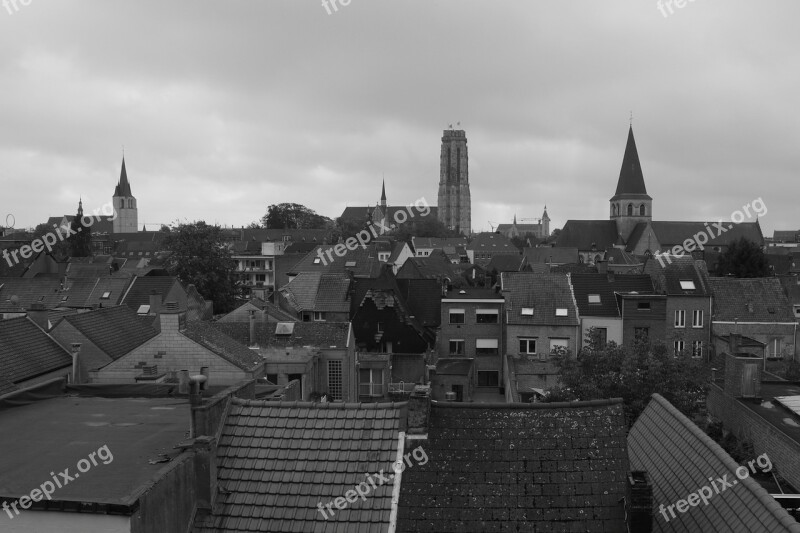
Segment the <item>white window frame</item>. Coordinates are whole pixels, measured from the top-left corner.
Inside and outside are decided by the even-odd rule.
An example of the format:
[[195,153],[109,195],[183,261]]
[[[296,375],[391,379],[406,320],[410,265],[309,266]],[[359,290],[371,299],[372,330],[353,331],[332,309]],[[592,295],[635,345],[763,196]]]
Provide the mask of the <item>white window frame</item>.
[[[450,339],[448,342],[449,355],[465,355],[465,339]],[[460,343],[461,348],[461,353],[452,350],[452,343]]]
[[685,342],[682,340],[675,340],[673,345],[674,349],[674,353],[676,357],[677,356],[684,351],[685,347]]
[[700,309],[698,310],[694,310],[693,313],[692,328],[702,328],[704,323],[704,310]]
[[521,315],[524,316],[533,316],[534,312],[534,308],[532,307],[523,307],[521,310]]
[[567,317],[568,315],[568,309],[566,308],[556,308],[555,312],[555,316],[558,317]]
[[[449,309],[449,324],[466,324],[466,316],[465,309]],[[457,316],[461,315],[461,322],[453,322],[453,315]]]
[[313,314],[313,321],[317,322],[326,321],[324,314],[324,312],[318,311],[314,311]]
[[[522,355],[536,355],[537,344],[538,338],[534,337],[518,337],[518,343],[526,342],[526,351],[522,351],[521,347],[520,345],[519,353]],[[531,342],[533,345],[533,351],[530,350],[531,346]]]
[[692,342],[692,358],[703,358],[703,341],[698,340]]
[[[374,397],[382,397],[384,385],[383,380],[383,368],[361,368],[359,371],[359,396]],[[369,372],[369,382],[362,381],[362,372]],[[377,373],[378,381],[374,380]]]
[[[476,323],[481,324],[497,324],[499,321],[499,310],[495,309],[476,309]],[[481,316],[489,316],[494,317],[494,321],[480,321],[479,318]]]
[[674,327],[677,328],[685,328],[685,322],[686,314],[684,309],[678,309],[680,310],[675,310],[675,314]]

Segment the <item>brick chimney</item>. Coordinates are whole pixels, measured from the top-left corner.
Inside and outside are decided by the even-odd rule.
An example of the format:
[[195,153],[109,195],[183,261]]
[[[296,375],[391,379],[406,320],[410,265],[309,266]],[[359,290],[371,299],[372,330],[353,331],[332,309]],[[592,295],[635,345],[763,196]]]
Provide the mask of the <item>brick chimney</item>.
[[196,504],[198,509],[212,511],[215,504],[218,491],[217,469],[216,464],[217,444],[215,438],[208,436],[200,436],[195,439],[193,444],[194,458],[194,468],[196,475],[196,495],[197,499]]
[[159,315],[161,308],[161,302],[162,298],[160,294],[154,289],[150,291],[149,300],[150,307],[149,314]]
[[427,434],[430,416],[431,400],[431,391],[429,385],[417,385],[414,391],[409,398],[408,403],[407,430],[407,434]]
[[27,309],[27,317],[35,323],[46,332],[49,330],[48,312],[43,304],[39,302],[35,302]]
[[255,338],[256,320],[256,310],[249,310],[249,346],[255,346],[256,344]]
[[163,333],[169,331],[177,332],[179,330],[180,326],[181,313],[176,302],[166,302],[163,309],[160,310],[158,323],[160,324],[160,331]]
[[81,384],[83,381],[82,377],[81,360],[80,353],[81,343],[71,343],[72,369],[71,377],[72,379],[72,384]]

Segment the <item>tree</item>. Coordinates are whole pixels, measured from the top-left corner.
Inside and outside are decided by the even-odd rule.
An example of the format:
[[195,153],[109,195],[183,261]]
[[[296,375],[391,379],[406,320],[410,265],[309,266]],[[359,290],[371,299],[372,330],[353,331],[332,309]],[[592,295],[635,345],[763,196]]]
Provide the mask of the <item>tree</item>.
[[[57,261],[65,261],[70,255],[70,247],[69,240],[56,239],[56,243],[50,247],[52,257]],[[56,234],[56,229],[46,223],[42,223],[37,225],[32,235],[32,240],[38,240],[43,241],[42,237],[47,234]],[[61,231],[62,235],[67,232]]]
[[591,327],[585,345],[576,359],[568,353],[556,355],[555,360],[560,372],[560,385],[548,391],[545,401],[586,400],[621,397],[629,424],[633,423],[648,403],[652,394],[657,393],[663,396],[687,417],[692,418],[702,411],[707,389],[709,370],[706,364],[683,353],[675,356],[669,352],[663,343],[653,344],[638,342],[629,348],[612,342],[602,345],[595,329]]
[[92,255],[91,244],[91,225],[94,221],[91,215],[86,216],[89,220],[88,224],[84,222],[84,216],[82,206],[82,201],[79,201],[77,213],[71,223],[71,234],[68,240],[71,257],[88,257]]
[[166,262],[166,268],[171,275],[177,276],[180,281],[194,284],[199,293],[205,298],[213,301],[215,312],[227,312],[233,309],[235,302],[236,287],[235,262],[231,257],[230,250],[225,246],[222,228],[217,225],[208,225],[203,220],[192,223],[181,223],[172,229],[161,230],[165,235],[162,242],[164,249],[172,252]]
[[460,237],[462,236],[458,231],[449,229],[436,217],[429,214],[428,216],[420,216],[420,218],[410,218],[402,224],[400,224],[394,234],[399,240],[405,241],[410,243],[412,236],[419,238],[443,238]]
[[760,246],[756,243],[742,237],[732,243],[728,248],[719,258],[716,271],[716,276],[733,276],[739,278],[766,277],[770,275],[769,265],[764,253]]
[[325,229],[331,221],[329,218],[318,214],[314,211],[300,204],[292,203],[270,204],[266,215],[262,219],[262,226],[268,229]]

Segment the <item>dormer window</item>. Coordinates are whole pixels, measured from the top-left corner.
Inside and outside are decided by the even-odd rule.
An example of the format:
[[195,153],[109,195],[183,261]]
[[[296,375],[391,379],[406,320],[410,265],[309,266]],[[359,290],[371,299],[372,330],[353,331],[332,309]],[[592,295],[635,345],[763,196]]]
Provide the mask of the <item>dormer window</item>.
[[560,317],[564,317],[568,316],[568,312],[567,308],[557,308],[555,311],[555,316]]
[[521,315],[524,316],[533,316],[535,310],[531,307],[523,307],[521,310]]
[[680,280],[680,285],[682,290],[695,290],[696,288],[694,282],[690,280]]

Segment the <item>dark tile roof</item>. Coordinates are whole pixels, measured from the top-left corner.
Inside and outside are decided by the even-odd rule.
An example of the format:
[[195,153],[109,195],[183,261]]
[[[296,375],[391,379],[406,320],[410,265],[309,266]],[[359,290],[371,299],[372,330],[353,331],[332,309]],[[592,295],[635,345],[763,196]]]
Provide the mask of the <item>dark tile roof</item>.
[[494,289],[486,288],[465,287],[467,288],[449,290],[442,298],[453,299],[503,299],[504,295]]
[[[577,316],[577,308],[574,301],[570,284],[566,274],[542,274],[530,272],[503,272],[501,276],[501,288],[505,298],[506,308],[509,312],[508,324],[546,325],[551,326],[574,326],[579,324]],[[530,307],[534,309],[532,316],[521,316],[521,309]],[[567,309],[567,316],[555,316],[558,308]]]
[[630,126],[626,145],[615,194],[612,200],[618,198],[624,198],[634,194],[637,197],[644,197],[651,199],[647,194],[641,166],[633,133]]
[[494,269],[498,272],[514,272],[521,271],[526,263],[526,259],[525,256],[506,254],[497,254],[499,255],[494,255],[485,268],[491,273]]
[[[98,282],[92,289],[85,301],[85,307],[103,306],[103,307],[119,305],[128,287],[133,282],[133,277],[123,274],[119,274],[112,277],[104,277],[98,278]],[[106,292],[110,293],[107,299],[103,297]]]
[[297,311],[311,310],[325,312],[338,312],[347,313],[350,309],[350,304],[348,296],[351,280],[348,274],[344,272],[300,272],[292,281],[280,288],[280,292],[290,305]]
[[431,532],[435,533],[561,531],[622,532],[626,530],[621,500],[625,495],[628,464],[625,437],[627,429],[621,400],[602,400],[591,402],[487,405],[437,402],[431,406],[428,439],[420,442],[429,461],[416,464],[402,472],[397,532]]
[[122,304],[126,305],[133,310],[137,311],[141,305],[149,305],[151,291],[155,290],[157,294],[161,295],[162,303],[167,294],[172,290],[175,285],[179,285],[177,278],[170,276],[145,276],[141,277],[136,277],[132,282],[130,287],[124,297]]
[[18,387],[9,381],[4,377],[0,376],[0,396],[19,390],[19,387]]
[[[705,262],[696,260],[690,255],[682,256],[665,256],[651,257],[647,259],[644,269],[653,279],[655,288],[658,293],[673,296],[685,295],[690,296],[710,296],[711,292],[708,279],[708,274],[705,268]],[[695,289],[683,289],[680,281],[692,281]]]
[[42,303],[46,308],[50,309],[61,306],[62,297],[62,285],[58,279],[44,278],[21,278],[12,277],[8,278],[0,278],[0,310],[8,310],[21,308],[26,309],[36,302]]
[[51,337],[43,331],[33,322],[26,317],[0,320],[0,376],[10,382],[15,384],[59,369],[70,369],[72,362],[72,356],[65,350]]
[[717,321],[760,322],[780,322],[787,323],[796,322],[792,308],[778,278],[729,278],[711,277],[710,282],[713,294],[713,307],[714,313],[713,320]]
[[527,247],[523,249],[523,253],[529,264],[534,263],[545,263],[566,264],[578,262],[578,249],[574,247],[556,247],[545,246],[541,247]]
[[433,279],[397,279],[397,283],[401,293],[408,304],[410,313],[424,326],[429,327],[439,327],[441,320],[441,283]]
[[[346,347],[350,328],[350,322],[329,322],[293,322],[293,332],[289,335],[276,335],[277,323],[269,323],[257,322],[255,331],[256,343],[260,348],[275,348],[309,346],[320,348],[336,347],[341,349]],[[215,322],[213,326],[243,345],[249,345],[249,324],[245,322]]]
[[413,237],[412,241],[415,249],[443,249],[447,247],[467,246],[468,242],[467,237],[443,238]]
[[[649,275],[623,274],[618,274],[611,276],[604,274],[583,273],[583,274],[570,274],[570,281],[573,289],[576,302],[581,316],[604,317],[620,317],[615,292],[638,292],[644,294],[653,294],[653,283]],[[589,303],[589,295],[599,295],[600,303]]]
[[472,250],[478,252],[489,252],[502,253],[521,254],[520,250],[505,236],[499,233],[483,232],[474,236],[467,247],[467,250]]
[[454,268],[456,266],[447,257],[442,250],[434,249],[430,256],[409,257],[397,272],[398,278],[411,278],[442,279],[447,278],[454,280],[459,275]]
[[116,306],[64,317],[63,319],[74,327],[106,354],[114,360],[123,356],[158,334],[154,328],[139,321],[136,312],[125,306]]
[[795,243],[800,242],[800,230],[796,231],[788,230],[790,231],[779,230],[775,230],[773,234],[773,241],[779,243]]
[[392,484],[376,482],[376,488],[371,488],[367,497],[348,504],[345,510],[333,509],[335,515],[325,520],[318,508],[318,504],[326,505],[366,480],[368,475],[383,472],[388,477],[397,454],[398,438],[405,415],[405,404],[348,404],[250,401],[234,399],[219,439],[217,477],[221,492],[217,514],[197,517],[193,533],[219,533],[253,531],[286,532],[375,533],[387,530],[391,515]]
[[[366,218],[367,212],[372,213],[378,208],[383,209],[378,206],[349,206],[345,208],[340,219],[357,222],[366,222]],[[385,224],[394,223],[397,212],[404,211],[408,216],[409,206],[387,206],[385,216],[386,221]],[[438,215],[438,210],[437,206],[429,206],[430,211],[425,217],[416,208],[412,207],[415,218],[409,220],[432,219],[437,219]]]
[[250,349],[244,344],[227,335],[219,328],[219,324],[202,321],[189,321],[182,333],[187,337],[208,349],[243,370],[250,371],[262,363],[261,358],[257,352]]
[[[662,252],[677,245],[681,245],[687,239],[691,239],[699,233],[706,233],[706,237],[711,231],[713,235],[704,246],[707,248],[713,246],[725,246],[742,237],[763,246],[764,240],[760,226],[758,222],[744,222],[735,225],[728,223],[722,225],[727,230],[719,235],[719,230],[712,227],[716,221],[705,222],[675,221],[654,221],[650,224],[662,248]],[[629,238],[629,249],[634,240]]]
[[[298,274],[302,272],[340,272],[351,271],[355,277],[376,277],[384,264],[379,261],[374,242],[363,248],[359,246],[354,250],[345,250],[344,255],[338,256],[333,250],[336,245],[326,245],[316,247],[292,267],[287,271],[291,274]],[[319,253],[321,249],[325,261],[319,260]],[[331,250],[330,258],[326,255],[327,250]]]
[[722,448],[660,395],[655,394],[632,428],[627,438],[631,470],[646,470],[653,486],[653,501],[666,506],[681,500],[709,484],[709,478],[721,478],[727,475],[728,480],[734,479],[735,486],[725,488],[725,493],[709,498],[706,504],[691,508],[685,513],[676,512],[674,517],[665,509],[668,520],[654,507],[654,531],[666,532],[707,531],[721,531],[737,533],[768,532],[800,532],[800,525],[751,477],[740,479],[734,474],[739,466]]
[[588,251],[595,247],[601,255],[604,249],[615,246],[621,239],[618,234],[616,222],[609,220],[568,220],[562,229],[561,233],[554,242],[557,248],[576,248],[581,251]]

